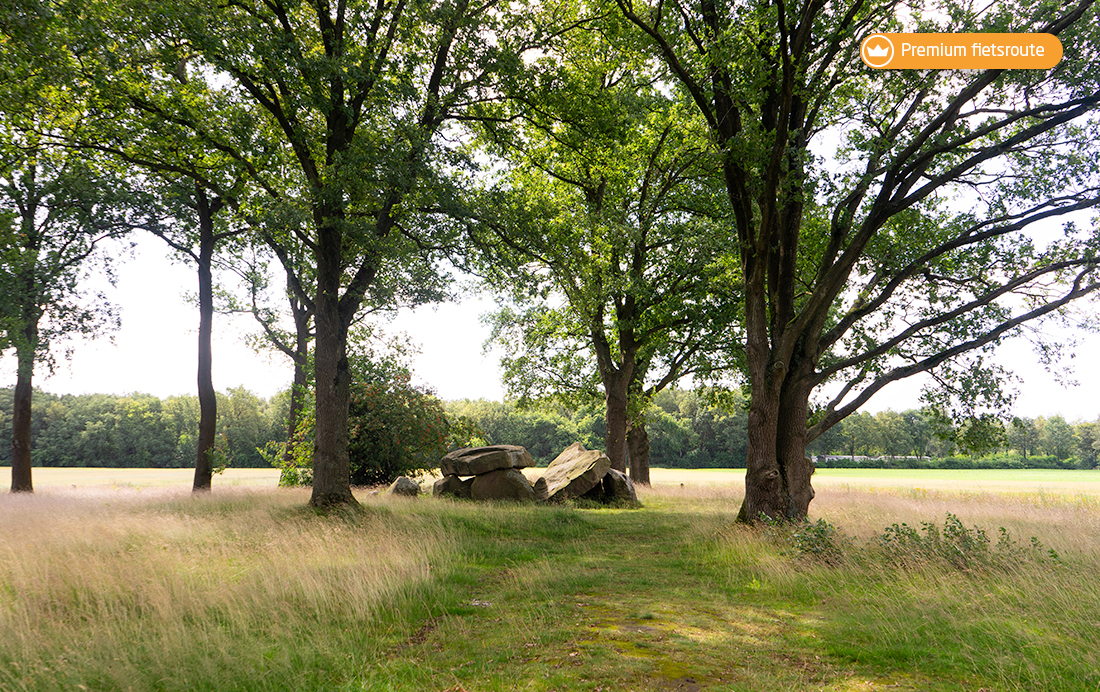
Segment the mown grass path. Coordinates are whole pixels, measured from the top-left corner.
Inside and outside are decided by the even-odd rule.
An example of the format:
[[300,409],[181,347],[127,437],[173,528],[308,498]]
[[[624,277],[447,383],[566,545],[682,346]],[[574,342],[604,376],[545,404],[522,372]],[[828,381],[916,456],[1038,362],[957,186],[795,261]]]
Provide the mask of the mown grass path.
[[[515,690],[976,690],[971,676],[924,678],[908,664],[876,671],[834,654],[822,637],[831,589],[816,590],[813,575],[790,563],[791,578],[772,579],[787,557],[756,532],[733,525],[735,506],[690,510],[673,501],[651,498],[643,510],[453,506],[448,512],[465,548],[455,573],[442,581],[438,602],[420,625],[348,688],[375,690],[446,690],[476,692]],[[732,555],[726,545],[729,532],[740,534]]]

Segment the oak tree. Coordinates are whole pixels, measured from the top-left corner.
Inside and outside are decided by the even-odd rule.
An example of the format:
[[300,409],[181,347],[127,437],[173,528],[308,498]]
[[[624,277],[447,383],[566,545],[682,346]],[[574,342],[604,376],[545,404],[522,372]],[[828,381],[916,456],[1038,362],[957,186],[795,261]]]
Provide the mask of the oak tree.
[[[416,260],[439,225],[423,220],[418,210],[429,207],[459,162],[450,156],[445,126],[472,103],[488,98],[492,76],[516,59],[515,43],[530,41],[527,32],[515,29],[523,19],[522,8],[490,2],[448,1],[418,3],[309,0],[248,0],[217,5],[189,0],[167,9],[121,0],[99,14],[96,29],[107,38],[104,59],[114,59],[113,42],[130,48],[103,77],[115,86],[129,80],[161,88],[182,71],[190,84],[205,82],[205,91],[217,100],[215,107],[196,89],[184,90],[164,116],[240,164],[256,192],[239,199],[239,214],[260,216],[259,204],[295,207],[305,211],[310,225],[294,233],[311,255],[314,285],[292,278],[291,291],[313,312],[315,329],[316,425],[312,505],[354,503],[349,482],[347,419],[350,381],[346,353],[347,333],[370,287],[384,279],[392,266]],[[159,73],[152,77],[129,70],[129,60],[139,55],[157,60]],[[272,150],[280,153],[276,165],[266,165]]]
[[[982,354],[1027,325],[1037,325],[1099,289],[1096,231],[1073,226],[1073,213],[1094,209],[1100,200],[1097,118],[1100,78],[1090,59],[1097,44],[1098,19],[1092,0],[1064,4],[1035,0],[989,3],[910,3],[865,0],[614,0],[704,119],[718,155],[731,216],[730,235],[744,278],[743,301],[747,376],[751,389],[746,494],[739,518],[805,517],[813,494],[805,445],[855,411],[889,383],[921,373],[935,373],[940,391],[956,402],[998,391],[996,375]],[[1066,54],[1051,70],[872,70],[859,61],[859,39],[870,32],[1048,32],[1059,36]],[[1042,238],[1035,228],[1062,220],[1065,234]]]
[[504,87],[502,103],[483,112],[481,138],[503,171],[497,184],[486,196],[489,207],[470,232],[485,282],[512,303],[492,315],[494,341],[504,348],[504,375],[514,393],[529,399],[556,393],[596,396],[601,387],[606,411],[606,450],[613,468],[629,472],[636,482],[649,483],[648,442],[644,422],[646,404],[654,394],[688,376],[704,378],[729,369],[738,352],[737,271],[728,258],[715,162],[702,120],[661,89],[664,70],[639,51],[635,41],[623,40],[623,19],[612,16],[583,17],[579,6],[570,17],[574,25],[546,44],[544,54]]

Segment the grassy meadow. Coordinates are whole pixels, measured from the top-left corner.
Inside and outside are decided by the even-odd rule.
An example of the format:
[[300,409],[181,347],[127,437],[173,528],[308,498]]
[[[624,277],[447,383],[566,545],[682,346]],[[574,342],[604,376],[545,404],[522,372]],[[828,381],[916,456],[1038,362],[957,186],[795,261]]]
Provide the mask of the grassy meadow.
[[713,482],[702,474],[661,479],[640,493],[643,509],[486,504],[362,495],[362,508],[323,515],[304,508],[309,492],[216,480],[213,494],[193,498],[184,487],[46,481],[38,474],[34,496],[0,495],[0,690],[420,690],[482,692],[513,690],[986,690],[1098,690],[1100,685],[1100,503],[1088,477],[1062,488],[1034,492],[1041,478],[1030,479],[1031,493],[1009,487],[980,492],[957,478],[950,489],[874,476],[868,484],[818,475],[809,525],[748,528],[733,523],[740,502],[740,473],[728,472],[729,482]]

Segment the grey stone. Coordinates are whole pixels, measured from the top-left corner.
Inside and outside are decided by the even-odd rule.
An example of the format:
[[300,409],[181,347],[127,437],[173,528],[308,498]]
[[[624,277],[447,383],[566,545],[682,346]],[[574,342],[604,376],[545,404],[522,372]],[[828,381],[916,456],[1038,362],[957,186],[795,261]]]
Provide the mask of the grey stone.
[[543,476],[536,481],[534,489],[537,500],[561,500],[579,497],[598,485],[610,469],[610,460],[602,451],[587,450],[579,443],[575,443],[567,448],[552,461]]
[[534,460],[524,447],[516,445],[495,445],[475,448],[464,448],[450,452],[441,459],[440,468],[442,475],[474,476],[500,469],[534,467]]
[[638,502],[636,491],[632,480],[625,474],[614,469],[610,469],[602,482],[606,502],[622,501],[637,504]]
[[634,506],[640,506],[632,479],[626,475],[614,469],[609,469],[606,475],[591,489],[582,495],[581,498],[604,504],[622,504]]
[[474,478],[463,480],[456,475],[449,475],[434,482],[432,492],[433,496],[451,496],[464,499],[471,499],[472,495],[471,490]]
[[524,502],[534,501],[535,494],[530,482],[519,468],[500,469],[477,475],[473,480],[471,488],[471,495],[473,500],[510,500]]
[[411,497],[419,496],[420,488],[418,483],[407,476],[400,476],[386,489],[385,494],[392,495],[397,495]]

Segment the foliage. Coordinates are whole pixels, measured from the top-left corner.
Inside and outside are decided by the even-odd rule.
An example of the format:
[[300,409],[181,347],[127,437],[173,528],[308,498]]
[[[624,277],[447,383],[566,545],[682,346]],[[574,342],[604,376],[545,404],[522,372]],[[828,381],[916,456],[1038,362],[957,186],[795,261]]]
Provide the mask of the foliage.
[[[32,424],[35,466],[184,467],[193,466],[199,402],[195,396],[173,396],[161,400],[150,395],[55,395],[36,390]],[[545,465],[568,445],[579,441],[591,450],[603,448],[602,406],[592,404],[573,408],[553,401],[521,408],[515,402],[461,401],[442,402],[453,447],[512,443],[526,446],[539,465]],[[748,419],[741,394],[733,393],[730,403],[711,403],[707,391],[673,389],[657,394],[647,412],[650,428],[653,466],[669,468],[744,468]],[[219,440],[232,467],[283,467],[294,484],[309,485],[308,471],[312,452],[312,413],[306,409],[307,422],[298,428],[290,462],[284,461],[285,419],[289,401],[289,391],[265,400],[240,387],[219,393]],[[917,457],[904,447],[890,448],[882,438],[852,454],[845,437],[837,437],[830,446],[820,440],[813,450],[817,465],[823,468],[1006,469],[1023,468],[1093,468],[1079,445],[1078,454],[1059,461],[1054,455],[1021,454],[1011,449],[981,456],[924,453]],[[0,436],[9,434],[11,423],[11,390],[0,389]],[[877,424],[879,417],[892,418],[885,413],[857,414],[836,427],[842,432],[849,426]],[[423,389],[404,394],[432,411],[435,405]],[[1071,426],[1083,440],[1096,423],[1078,423]],[[10,463],[10,448],[0,445],[0,463]],[[920,410],[902,412],[902,417],[921,417]],[[408,383],[406,377],[395,372],[393,379]],[[375,387],[384,387],[384,378],[373,380]],[[406,415],[394,408],[392,415]]]
[[845,558],[845,553],[851,549],[851,541],[835,526],[820,517],[816,522],[793,520],[775,520],[762,515],[759,522],[764,532],[773,541],[783,546],[786,552],[813,562],[829,565],[839,565]]
[[349,454],[351,466],[351,481],[353,485],[376,485],[390,482],[399,476],[414,476],[438,468],[440,458],[454,447],[450,427],[442,403],[428,392],[411,385],[407,376],[400,376],[387,382],[357,383],[352,385],[349,415]]
[[[460,415],[448,415],[443,403],[425,387],[412,385],[409,359],[415,348],[404,335],[387,337],[372,325],[358,325],[352,332],[348,360],[354,381],[350,389],[348,448],[351,484],[362,486],[388,483],[400,475],[413,476],[438,468],[441,457],[450,450],[468,445],[483,434],[472,420]],[[306,407],[292,439],[288,455],[278,448],[265,449],[264,456],[273,465],[283,469],[280,486],[311,485],[313,478],[313,460],[316,417],[313,407]]]
[[288,444],[269,443],[261,453],[263,457],[270,465],[281,469],[279,487],[311,486],[313,477],[312,459],[313,451],[313,432],[315,424],[312,407],[307,407],[300,412],[297,424]]
[[1025,559],[1060,561],[1058,554],[1052,549],[1045,551],[1040,541],[1032,536],[1029,549],[1024,549],[1011,537],[1007,529],[1000,527],[998,541],[993,547],[986,532],[979,527],[967,528],[955,514],[947,513],[942,530],[932,522],[922,522],[920,531],[904,523],[895,523],[885,529],[877,539],[877,543],[889,561],[899,567],[907,567],[926,562],[939,562],[961,570],[968,570],[984,567],[1013,565]]
[[[142,468],[185,468],[194,466],[199,412],[197,397],[188,395],[161,399],[148,394],[114,395],[99,394],[59,396],[35,390],[32,417],[32,445],[34,466]],[[218,395],[222,402],[218,423],[218,452],[221,462],[237,467],[263,467],[268,465],[255,448],[282,442],[285,394],[268,400],[262,399],[240,387]],[[0,437],[9,438],[11,426],[12,389],[0,389]],[[10,447],[0,446],[0,463],[10,463]]]

